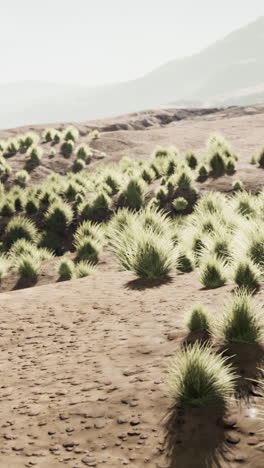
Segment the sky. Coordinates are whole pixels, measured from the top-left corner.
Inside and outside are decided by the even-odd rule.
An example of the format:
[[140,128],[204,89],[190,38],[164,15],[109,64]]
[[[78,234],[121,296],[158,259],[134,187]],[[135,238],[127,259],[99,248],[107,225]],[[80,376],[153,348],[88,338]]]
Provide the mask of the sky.
[[0,55],[1,65],[0,84],[28,80],[32,80],[91,85],[118,82],[136,78],[143,75],[168,61],[193,54],[237,29],[264,15],[264,0],[243,1],[239,0],[222,0],[218,2],[209,0],[0,0]]

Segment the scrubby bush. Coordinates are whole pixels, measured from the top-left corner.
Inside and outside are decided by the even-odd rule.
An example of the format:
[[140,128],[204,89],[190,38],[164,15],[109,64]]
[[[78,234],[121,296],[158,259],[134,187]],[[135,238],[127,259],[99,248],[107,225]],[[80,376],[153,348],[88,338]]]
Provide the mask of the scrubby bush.
[[210,170],[212,174],[213,175],[217,176],[221,175],[225,172],[226,168],[225,160],[223,156],[217,152],[215,152],[209,157],[208,161]]
[[207,333],[207,334],[211,332],[211,327],[209,315],[203,305],[199,304],[198,304],[194,306],[189,314],[187,321],[187,327],[190,332],[192,332]]
[[49,152],[49,158],[52,159],[56,156],[56,152],[55,148],[51,148]]
[[232,158],[231,158],[226,161],[226,170],[227,174],[233,174],[235,171],[236,163],[235,165],[235,160]]
[[227,358],[220,354],[214,354],[213,349],[197,342],[193,345],[187,347],[177,354],[177,358],[172,363],[169,372],[168,386],[169,388],[169,395],[180,403],[185,405],[198,406],[207,406],[211,404],[225,405],[232,394],[234,390],[234,384],[235,376],[232,371],[230,364],[227,364]]
[[191,170],[184,169],[186,170],[182,170],[179,174],[178,173],[176,179],[176,183],[181,190],[188,190],[192,189],[193,177],[191,172],[189,171]]
[[207,178],[209,174],[209,170],[206,164],[201,164],[199,167],[198,174],[199,172],[199,176],[202,180],[203,179]]
[[224,285],[227,281],[226,267],[224,263],[215,256],[211,257],[203,261],[200,267],[200,280],[204,287],[208,289],[218,288]]
[[10,262],[9,258],[5,255],[4,254],[0,254],[0,280],[5,277],[10,266]]
[[61,200],[57,200],[49,206],[45,216],[46,217],[47,227],[54,231],[63,233],[69,226],[72,222],[73,218],[73,211],[71,206]]
[[258,312],[257,307],[252,298],[245,290],[235,295],[231,302],[226,305],[222,321],[216,332],[220,333],[225,340],[229,342],[255,344],[260,341],[263,335],[263,315]]
[[85,221],[79,225],[74,235],[74,239],[77,245],[79,241],[85,237],[90,237],[96,241],[100,243],[103,243],[104,237],[104,233],[102,228],[99,224],[91,222],[92,221]]
[[99,130],[96,129],[94,130],[90,132],[89,131],[88,137],[93,140],[95,140],[99,138],[100,137],[100,133]]
[[72,260],[71,260],[67,258],[62,258],[58,264],[57,267],[57,271],[59,275],[60,279],[66,280],[70,279],[74,277],[75,266]]
[[34,168],[35,167],[39,165],[41,161],[43,152],[42,148],[37,146],[32,146],[34,147],[30,147],[28,151],[29,159],[29,165]]
[[12,218],[8,224],[5,231],[4,238],[4,244],[7,249],[11,247],[13,243],[19,239],[25,239],[34,243],[38,241],[38,233],[36,227],[33,222],[23,217],[18,216]]

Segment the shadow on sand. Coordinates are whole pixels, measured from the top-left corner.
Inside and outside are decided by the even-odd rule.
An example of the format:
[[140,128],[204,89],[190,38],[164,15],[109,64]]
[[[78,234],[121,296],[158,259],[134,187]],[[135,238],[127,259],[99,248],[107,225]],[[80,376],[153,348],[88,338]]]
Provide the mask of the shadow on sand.
[[12,290],[16,290],[28,288],[35,286],[37,282],[37,278],[35,279],[19,279],[15,285]]
[[165,448],[167,459],[167,468],[219,468],[223,466],[223,461],[230,461],[232,458],[232,447],[226,440],[227,437],[225,419],[227,415],[225,408],[207,407],[183,407],[176,405],[170,409],[168,413],[165,417]]
[[264,365],[264,346],[260,344],[234,344],[236,343],[223,346],[221,350],[225,356],[229,357],[233,368],[237,375],[235,397],[239,400],[243,400],[248,402],[257,385],[254,381],[262,379],[263,375],[263,371],[260,370]]
[[135,290],[142,290],[156,288],[164,284],[169,284],[174,280],[170,277],[164,277],[166,278],[156,279],[150,279],[140,278],[133,280],[130,281],[125,284],[125,288]]

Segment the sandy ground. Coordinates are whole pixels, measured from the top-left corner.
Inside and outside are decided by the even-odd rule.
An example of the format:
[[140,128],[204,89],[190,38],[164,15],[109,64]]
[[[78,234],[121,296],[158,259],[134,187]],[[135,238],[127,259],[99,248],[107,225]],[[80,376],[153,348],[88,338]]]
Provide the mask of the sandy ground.
[[[259,394],[257,389],[246,378],[256,378],[256,367],[262,367],[263,349],[230,350],[230,354],[238,353],[241,359],[232,358],[240,377],[237,387],[236,398],[231,401],[226,415],[222,415],[214,408],[205,410],[176,408],[166,394],[167,363],[177,355],[177,351],[187,338],[184,322],[185,313],[196,301],[207,305],[212,314],[220,313],[224,303],[231,293],[232,287],[228,286],[212,291],[203,290],[195,273],[173,276],[169,282],[162,284],[151,284],[138,280],[130,272],[122,272],[106,255],[94,276],[79,280],[43,285],[28,289],[1,293],[0,298],[1,322],[0,326],[1,372],[0,397],[0,468],[34,467],[43,468],[96,466],[110,468],[130,467],[171,468],[241,467],[264,468],[264,434],[258,431],[264,426],[258,419]],[[264,106],[248,111],[233,111],[232,116],[220,115],[220,111],[211,115],[188,118],[162,126],[156,124],[144,130],[131,130],[105,131],[95,144],[102,151],[107,151],[110,159],[117,159],[124,154],[146,157],[157,144],[167,145],[174,144],[181,149],[193,148],[200,152],[210,132],[221,131],[240,153],[239,176],[252,188],[263,185],[263,171],[249,165],[250,155],[262,146],[264,138]],[[231,178],[207,182],[207,188],[219,186],[228,191]],[[264,302],[263,286],[257,296],[257,301]],[[64,169],[64,160],[58,158],[61,173]],[[19,164],[10,158],[10,164]]]

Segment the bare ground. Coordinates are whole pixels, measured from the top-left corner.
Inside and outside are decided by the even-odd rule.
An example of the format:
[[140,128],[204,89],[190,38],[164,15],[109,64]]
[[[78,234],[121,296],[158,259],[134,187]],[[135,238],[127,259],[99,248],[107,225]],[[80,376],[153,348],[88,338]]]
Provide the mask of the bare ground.
[[[19,291],[5,292],[0,295],[1,322],[0,331],[1,364],[0,407],[0,466],[4,468],[37,467],[58,468],[62,466],[73,468],[91,466],[118,468],[123,466],[161,468],[251,467],[263,468],[264,434],[259,431],[263,425],[258,419],[259,392],[246,378],[256,378],[256,367],[262,367],[263,349],[235,350],[244,358],[234,362],[240,375],[237,391],[237,400],[232,400],[226,415],[220,415],[215,408],[206,410],[176,408],[166,394],[167,365],[175,357],[187,334],[184,325],[184,314],[196,301],[206,304],[213,315],[219,312],[232,290],[231,285],[212,291],[202,290],[196,273],[174,276],[165,284],[151,284],[137,280],[130,272],[121,272],[110,255],[105,254],[95,275],[84,279],[44,285]],[[123,154],[146,158],[156,145],[177,145],[182,151],[191,148],[201,152],[209,133],[217,131],[224,134],[241,156],[238,173],[233,177],[242,179],[251,190],[263,185],[263,171],[249,164],[250,156],[262,147],[264,136],[264,105],[248,109],[218,110],[212,114],[188,117],[165,125],[155,122],[144,129],[105,131],[95,145],[100,151],[106,151],[109,159],[119,159]],[[232,177],[210,180],[203,185],[207,189],[230,190]],[[133,127],[133,120],[142,120],[140,115],[99,123],[102,128],[122,122]],[[47,264],[41,283],[50,275],[49,282],[56,281]],[[62,157],[56,159],[62,173],[67,169]],[[84,134],[94,123],[79,125]],[[256,298],[262,303],[264,295],[262,286]],[[153,122],[154,110],[143,117]],[[36,172],[35,182],[44,175]],[[11,160],[9,164],[20,164]]]

